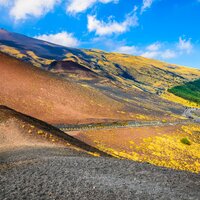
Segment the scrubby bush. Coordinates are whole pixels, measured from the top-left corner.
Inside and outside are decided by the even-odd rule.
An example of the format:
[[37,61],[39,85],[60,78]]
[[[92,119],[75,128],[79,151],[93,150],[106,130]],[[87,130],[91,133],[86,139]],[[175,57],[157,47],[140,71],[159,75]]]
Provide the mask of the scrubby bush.
[[182,138],[181,141],[182,143],[187,145],[191,145],[191,142],[186,138]]

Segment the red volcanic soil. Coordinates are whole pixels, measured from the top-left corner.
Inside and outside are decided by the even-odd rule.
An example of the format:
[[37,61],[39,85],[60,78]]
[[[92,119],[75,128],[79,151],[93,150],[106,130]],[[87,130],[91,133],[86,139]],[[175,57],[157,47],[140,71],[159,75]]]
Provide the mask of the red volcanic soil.
[[[56,145],[46,140],[46,138],[42,140],[42,139],[34,137],[33,135],[33,131],[34,132],[37,137],[37,132],[35,133],[35,129],[37,128],[33,128],[30,126],[26,125],[26,128],[22,123],[20,124],[14,119],[10,119],[4,123],[0,123],[0,152],[3,151],[10,150],[8,149],[13,149],[21,147],[33,147],[40,146],[44,147],[53,146],[62,147],[65,145],[56,144]],[[27,131],[27,126],[30,129],[28,130]]]
[[75,83],[64,80],[46,71],[39,69],[2,53],[0,53],[0,104],[5,105],[23,113],[48,122],[51,123],[81,123],[90,122],[107,119],[120,119],[122,114],[118,113],[122,109],[122,105],[116,101],[91,88],[85,87]]
[[126,150],[126,151],[130,150],[130,141],[135,142],[133,143],[139,145],[144,142],[142,141],[145,139],[151,137],[161,136],[166,134],[169,135],[179,132],[180,129],[181,131],[181,125],[174,125],[176,126],[172,126],[148,127],[150,126],[145,127],[123,128],[114,129],[100,130],[95,130],[79,131],[69,132],[69,134],[86,143],[93,146],[96,146],[96,144],[104,144],[104,145],[120,151]]
[[71,147],[71,145],[67,142],[58,137],[54,134],[52,134],[56,131],[51,131],[51,127],[46,124],[45,125],[36,119],[32,118],[31,120],[29,117],[19,113],[15,112],[15,111],[3,106],[0,106],[0,152],[20,148],[29,147],[33,148],[38,147]]

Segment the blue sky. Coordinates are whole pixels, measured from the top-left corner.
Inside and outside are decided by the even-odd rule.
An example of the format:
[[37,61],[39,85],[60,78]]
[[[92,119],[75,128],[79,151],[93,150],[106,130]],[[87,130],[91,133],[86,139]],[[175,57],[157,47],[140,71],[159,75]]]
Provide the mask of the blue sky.
[[200,0],[25,0],[0,0],[0,27],[7,29],[7,30],[20,33],[66,46],[85,48],[94,48],[108,51],[125,53],[163,60],[169,62],[193,67],[200,68]]

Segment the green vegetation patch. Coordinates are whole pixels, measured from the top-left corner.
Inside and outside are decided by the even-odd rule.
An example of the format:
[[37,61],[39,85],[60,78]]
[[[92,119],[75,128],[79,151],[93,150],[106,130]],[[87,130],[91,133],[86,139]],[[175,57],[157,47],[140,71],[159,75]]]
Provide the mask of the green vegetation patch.
[[187,145],[191,145],[191,142],[186,138],[182,138],[181,141],[182,143]]
[[172,88],[168,89],[168,92],[173,93],[175,95],[190,101],[193,102],[194,102],[200,105],[200,79],[190,82],[183,84],[185,85],[176,86]]

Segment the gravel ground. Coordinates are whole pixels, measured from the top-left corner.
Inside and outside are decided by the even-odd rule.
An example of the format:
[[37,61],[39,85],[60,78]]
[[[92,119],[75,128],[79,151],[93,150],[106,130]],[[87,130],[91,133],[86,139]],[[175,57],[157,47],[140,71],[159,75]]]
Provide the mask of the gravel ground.
[[78,199],[83,200],[119,200],[134,199],[149,200],[154,199],[165,200],[172,199],[177,200],[182,199],[189,200],[191,199],[196,200],[200,199],[200,175],[182,171],[177,171],[169,169],[158,167],[152,165],[125,160],[120,160],[112,158],[96,158],[82,153],[78,153],[72,150],[49,148],[39,148],[37,149],[24,149],[8,152],[0,153],[0,186],[1,184],[0,197],[1,200],[23,199],[32,200],[46,199],[67,200],[74,200]]

